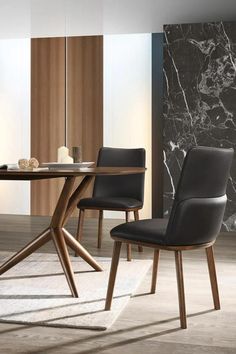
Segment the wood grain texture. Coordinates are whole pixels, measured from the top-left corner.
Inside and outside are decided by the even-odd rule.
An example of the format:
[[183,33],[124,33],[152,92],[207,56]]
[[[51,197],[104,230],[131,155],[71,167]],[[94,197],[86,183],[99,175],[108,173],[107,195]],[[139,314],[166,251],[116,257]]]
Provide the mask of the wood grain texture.
[[[236,284],[235,280],[236,254],[236,233],[226,233],[220,235],[214,248],[221,295],[223,303],[222,311],[214,311],[212,305],[209,280],[207,273],[207,265],[204,252],[199,250],[188,252],[185,258],[185,276],[187,288],[187,301],[190,306],[188,312],[188,320],[189,324],[187,332],[180,330],[179,326],[175,271],[172,253],[163,251],[158,272],[158,288],[155,295],[143,295],[149,291],[152,274],[151,270],[144,279],[138,290],[112,327],[106,331],[94,331],[82,329],[34,326],[10,323],[0,323],[0,340],[1,352],[5,354],[26,353],[37,354],[41,353],[54,354],[76,353],[101,354],[109,353],[120,354],[142,353],[153,354],[159,353],[164,354],[176,353],[235,354],[236,349],[235,328],[236,309],[235,302]],[[38,232],[47,226],[49,222],[49,217],[9,215],[0,215],[0,245],[1,251],[14,252],[32,240]],[[120,220],[104,219],[103,240],[102,250],[97,249],[94,236],[97,231],[97,219],[86,219],[84,227],[84,246],[95,256],[111,257],[114,243],[110,236],[110,229],[116,226]],[[134,246],[133,258],[144,259],[153,259],[153,249],[147,248],[140,254]],[[68,223],[68,229],[72,234],[76,234],[77,218],[71,218]],[[39,252],[55,253],[56,251],[52,242],[48,242],[45,246],[41,248]],[[126,257],[126,248],[122,246],[120,258]],[[74,253],[69,250],[72,257]],[[117,278],[120,273],[118,268]]]
[[158,267],[160,254],[160,250],[156,249],[154,251],[153,265],[152,270],[152,276],[151,289],[150,293],[153,294],[156,292],[157,275],[158,271]]
[[180,325],[181,324],[181,329],[186,329],[187,327],[186,309],[185,302],[185,298],[184,283],[183,274],[182,255],[182,251],[175,251],[176,274],[177,278],[178,297],[179,301]]
[[113,252],[112,261],[111,265],[107,292],[105,306],[105,310],[110,310],[113,298],[113,295],[116,277],[118,265],[119,263],[120,252],[122,244],[122,242],[117,241],[114,243]]
[[78,298],[78,292],[76,286],[74,274],[70,260],[69,255],[64,236],[63,232],[61,229],[57,228],[58,229],[51,229],[51,232],[54,244],[58,254],[62,268],[66,277],[67,281],[68,284],[72,294],[72,296]]
[[210,279],[214,306],[215,309],[218,310],[220,309],[220,305],[219,292],[218,287],[216,270],[215,266],[214,255],[213,247],[212,246],[208,248],[206,248],[206,252],[208,265]]
[[[31,156],[35,157],[41,162],[57,161],[57,148],[62,145],[65,145],[65,38],[41,38],[31,40]],[[63,180],[55,180],[35,181],[31,183],[31,215],[52,215],[56,202],[63,184]]]
[[52,169],[44,170],[46,169],[36,171],[28,170],[0,170],[0,180],[19,180],[50,179],[64,177],[64,178],[71,177],[80,177],[89,176],[93,177],[97,175],[122,175],[135,174],[145,172],[145,168],[139,167],[94,167],[96,168],[66,169]]
[[[72,176],[65,179],[64,185],[52,216],[50,224],[48,228],[37,236],[34,240],[29,243],[6,261],[0,267],[0,274],[2,274],[13,267],[46,243],[52,239],[53,241],[71,292],[73,297],[78,297],[78,294],[75,282],[74,275],[67,248],[65,237],[67,240],[68,244],[72,246],[72,249],[78,253],[82,258],[87,259],[89,264],[94,264],[95,269],[100,271],[102,270],[98,263],[89,254],[75,239],[65,228],[61,229],[67,222],[73,212],[74,209],[77,205],[83,193],[93,176],[86,176],[79,185],[73,192],[73,187],[77,176]],[[54,171],[46,171],[46,174],[52,175],[58,172]],[[16,171],[18,175],[23,173],[20,171]],[[27,177],[27,172],[24,173]],[[7,170],[5,174],[7,175]]]
[[[103,146],[103,36],[85,36],[83,37],[68,37],[67,40],[67,145],[70,149],[74,146],[82,146],[82,157],[84,161],[97,161],[97,156],[99,148]],[[85,215],[90,217],[98,215],[96,211],[88,211]],[[85,195],[91,197],[93,185],[91,185]]]
[[[131,248],[131,244],[127,243],[126,247],[127,249],[127,261],[131,261],[131,256],[132,258],[131,253],[132,253]],[[126,218],[126,223],[130,222],[130,212],[128,211],[125,212]]]

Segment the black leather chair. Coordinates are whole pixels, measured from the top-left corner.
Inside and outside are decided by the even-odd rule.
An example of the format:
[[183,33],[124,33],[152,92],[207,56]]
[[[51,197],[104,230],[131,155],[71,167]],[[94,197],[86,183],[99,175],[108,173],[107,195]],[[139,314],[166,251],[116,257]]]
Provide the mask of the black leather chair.
[[[128,222],[130,212],[134,212],[135,221],[139,219],[139,209],[143,208],[144,190],[144,173],[139,174],[116,176],[97,176],[95,180],[92,198],[85,198],[80,200],[78,207],[80,209],[77,233],[77,240],[81,241],[82,237],[82,231],[85,209],[92,209],[99,210],[98,241],[98,248],[101,248],[102,236],[102,232],[103,210],[124,211],[126,214],[126,222]],[[135,149],[113,148],[104,147],[100,149],[98,157],[97,166],[102,167],[145,167],[145,149]],[[127,260],[131,261],[131,246],[127,243]],[[142,247],[140,246],[138,251],[142,251]]]
[[120,225],[111,230],[111,236],[115,241],[107,295],[105,309],[110,310],[121,245],[123,243],[129,243],[154,248],[154,254],[151,293],[155,293],[159,255],[161,249],[175,252],[175,258],[177,277],[180,317],[181,328],[187,328],[182,262],[182,251],[200,248],[205,248],[207,257],[210,279],[215,310],[220,309],[220,305],[213,250],[213,245],[220,230],[222,222],[227,199],[226,194],[226,188],[233,156],[233,149],[226,149],[203,147],[196,147],[189,150],[185,159],[169,220],[159,219],[142,220]]

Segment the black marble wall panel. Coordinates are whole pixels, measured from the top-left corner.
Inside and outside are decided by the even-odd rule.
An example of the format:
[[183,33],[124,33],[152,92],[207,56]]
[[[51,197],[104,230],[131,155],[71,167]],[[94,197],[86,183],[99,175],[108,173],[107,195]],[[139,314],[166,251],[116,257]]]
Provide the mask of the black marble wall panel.
[[[228,22],[173,25],[164,25],[164,99],[163,114],[164,126],[164,214],[168,216],[172,203],[175,190],[186,151],[192,146],[199,145],[222,147],[232,147],[236,150],[236,23]],[[223,227],[223,230],[236,231],[236,158],[234,160],[227,192],[228,200]]]

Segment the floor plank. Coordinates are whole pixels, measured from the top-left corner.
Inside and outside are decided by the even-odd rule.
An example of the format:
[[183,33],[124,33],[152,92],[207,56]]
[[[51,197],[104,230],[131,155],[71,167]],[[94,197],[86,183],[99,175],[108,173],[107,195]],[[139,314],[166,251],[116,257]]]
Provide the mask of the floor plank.
[[[156,353],[195,354],[203,353],[230,354],[236,352],[236,308],[235,304],[236,292],[235,276],[236,272],[236,239],[234,234],[222,234],[217,241],[215,248],[215,254],[222,310],[214,312],[204,250],[198,251],[184,252],[183,256],[188,324],[188,330],[179,329],[177,290],[174,265],[174,255],[170,252],[161,252],[157,288],[157,293],[153,295],[147,294],[149,290],[151,281],[151,273],[149,273],[119,318],[110,330],[101,332],[85,330],[42,327],[0,323],[0,353],[20,353],[43,354],[78,353],[91,354],[95,353],[130,354]],[[48,217],[39,217],[0,215],[0,250],[16,251],[31,239],[47,225]],[[111,256],[113,243],[109,236],[109,229],[118,224],[121,220],[104,220],[104,239],[101,251],[96,248],[97,221],[92,218],[85,221],[83,244],[93,255]],[[152,258],[152,251],[145,248],[143,253],[138,253],[135,246],[131,252],[134,258]],[[71,219],[67,229],[73,234],[75,234],[77,219]],[[55,252],[52,244],[48,244],[39,251],[44,252]],[[124,246],[121,254],[125,257],[126,251]]]

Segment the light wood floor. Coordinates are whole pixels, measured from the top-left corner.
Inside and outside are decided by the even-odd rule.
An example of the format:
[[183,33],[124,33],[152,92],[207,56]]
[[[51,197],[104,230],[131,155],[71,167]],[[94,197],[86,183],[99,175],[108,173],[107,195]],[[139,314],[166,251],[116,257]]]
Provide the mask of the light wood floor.
[[[190,354],[212,353],[217,354],[236,353],[236,234],[224,234],[219,237],[215,249],[215,254],[222,308],[220,311],[214,311],[213,307],[204,251],[193,251],[184,253],[184,265],[186,300],[188,319],[188,330],[179,329],[177,292],[174,263],[174,254],[162,251],[161,255],[157,291],[155,295],[148,295],[151,277],[151,271],[146,277],[137,291],[119,318],[110,330],[99,332],[95,331],[72,329],[65,329],[0,323],[0,353],[6,354],[15,353],[67,354],[76,353],[93,354],[97,353],[118,354],[150,354],[154,353],[173,354]],[[0,250],[16,251],[48,224],[48,219],[44,217],[33,217],[0,215]],[[85,221],[83,245],[94,255],[111,256],[113,243],[109,236],[109,229],[117,224],[118,220],[105,220],[104,225],[104,238],[102,250],[96,250],[96,222],[92,219]],[[146,248],[141,255],[134,248],[132,257],[147,258],[152,258],[152,252]],[[68,230],[74,235],[77,219],[72,219],[69,224]],[[45,252],[54,252],[53,245],[48,244],[40,251]],[[125,256],[125,247],[122,254]]]

